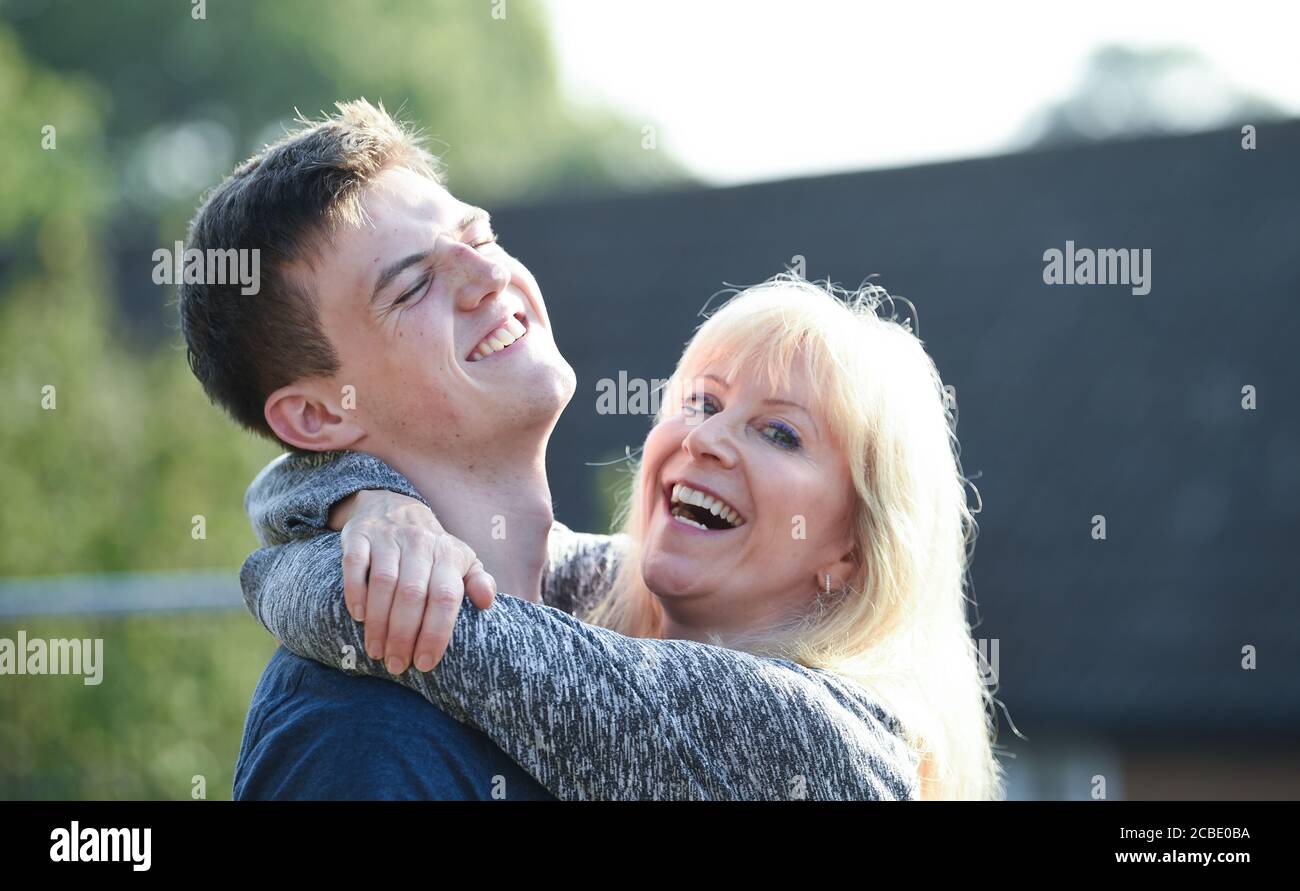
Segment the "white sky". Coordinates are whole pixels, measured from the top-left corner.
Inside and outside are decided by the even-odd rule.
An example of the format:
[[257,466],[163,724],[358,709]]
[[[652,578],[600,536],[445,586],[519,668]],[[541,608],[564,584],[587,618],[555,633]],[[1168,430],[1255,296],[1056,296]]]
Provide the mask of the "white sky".
[[1200,52],[1229,81],[1300,115],[1300,5],[1290,0],[1234,0],[1228,3],[1091,0],[1037,3],[793,0],[547,0],[565,91],[578,102],[608,104],[638,123],[655,125],[659,144],[706,182],[723,184],[972,156],[1006,150],[1033,110],[1071,91],[1091,50],[1111,42],[1138,47],[1181,46]]

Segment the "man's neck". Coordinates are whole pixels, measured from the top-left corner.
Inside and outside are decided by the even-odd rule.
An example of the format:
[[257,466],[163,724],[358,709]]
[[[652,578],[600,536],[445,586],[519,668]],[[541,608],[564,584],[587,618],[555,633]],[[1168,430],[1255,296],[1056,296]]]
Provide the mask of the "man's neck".
[[545,468],[545,438],[536,448],[506,452],[483,452],[449,458],[444,455],[423,456],[405,455],[384,458],[407,477],[430,505],[444,529],[469,546],[497,582],[498,591],[540,603],[542,574],[547,556],[547,541],[553,521],[553,510]]

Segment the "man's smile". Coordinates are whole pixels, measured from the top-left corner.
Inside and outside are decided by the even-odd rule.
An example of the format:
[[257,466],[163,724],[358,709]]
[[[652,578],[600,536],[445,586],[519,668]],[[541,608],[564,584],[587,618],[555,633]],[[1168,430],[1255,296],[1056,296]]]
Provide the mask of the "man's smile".
[[476,362],[495,354],[506,350],[525,336],[528,329],[526,314],[519,312],[494,325],[472,350],[466,358],[466,362]]

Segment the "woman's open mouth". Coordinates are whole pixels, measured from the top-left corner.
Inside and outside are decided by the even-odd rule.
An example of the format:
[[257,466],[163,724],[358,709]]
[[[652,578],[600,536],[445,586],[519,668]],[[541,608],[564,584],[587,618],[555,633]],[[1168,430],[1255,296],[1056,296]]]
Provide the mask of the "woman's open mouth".
[[696,489],[682,483],[673,484],[667,498],[668,512],[674,520],[684,525],[707,531],[724,531],[737,528],[745,524],[745,518],[730,505],[717,496]]
[[476,362],[496,353],[502,352],[526,336],[528,328],[526,316],[522,313],[517,313],[507,319],[504,324],[495,329],[479,342],[466,358],[466,362]]

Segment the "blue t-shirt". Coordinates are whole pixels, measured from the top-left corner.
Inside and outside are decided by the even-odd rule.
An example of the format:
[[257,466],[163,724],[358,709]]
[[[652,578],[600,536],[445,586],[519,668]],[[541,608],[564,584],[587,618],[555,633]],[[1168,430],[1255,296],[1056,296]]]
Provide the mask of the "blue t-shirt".
[[234,779],[235,800],[296,800],[551,800],[555,799],[484,734],[458,722],[408,688],[378,678],[353,676],[298,656],[280,646],[258,682],[248,713]]

